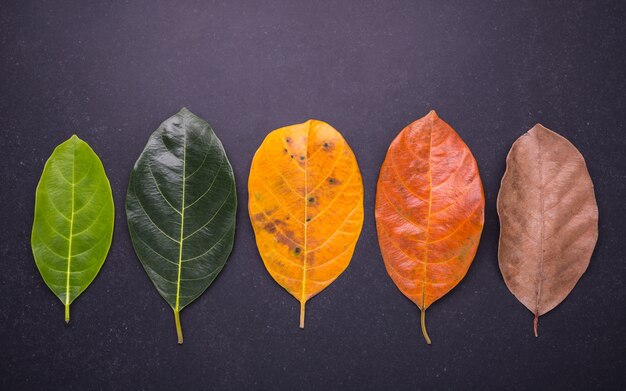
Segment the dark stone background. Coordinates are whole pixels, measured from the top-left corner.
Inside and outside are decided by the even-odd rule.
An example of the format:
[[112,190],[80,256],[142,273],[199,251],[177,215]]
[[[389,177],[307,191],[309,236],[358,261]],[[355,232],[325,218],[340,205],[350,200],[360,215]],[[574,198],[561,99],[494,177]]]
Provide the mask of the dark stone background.
[[[1,389],[375,389],[624,389],[626,364],[626,304],[624,251],[625,138],[626,2],[537,1],[301,1],[91,1],[4,1],[0,6],[1,159],[0,380]],[[223,143],[236,173],[239,203],[236,244],[225,270],[204,295],[182,313],[186,344],[177,346],[172,312],[150,283],[132,249],[123,207],[130,170],[153,129],[183,106],[210,121]],[[342,132],[357,156],[364,178],[366,219],[351,265],[341,277],[307,305],[307,328],[298,329],[298,303],[269,277],[258,254],[247,212],[247,176],[253,154],[269,130],[311,118],[325,120]],[[377,242],[373,212],[377,175],[389,143],[404,126],[434,108],[463,137],[478,161],[486,193],[485,228],[480,248],[466,278],[453,291],[430,308],[427,319],[433,346],[426,346],[420,331],[418,309],[397,290],[385,271]],[[507,153],[513,141],[538,121],[570,139],[586,157],[600,209],[600,237],[589,268],[566,301],[539,320],[539,339],[532,335],[532,316],[506,288],[497,265],[498,222],[495,203]],[[29,244],[36,184],[51,150],[75,132],[100,155],[111,181],[117,210],[114,240],[107,261],[93,284],[72,306],[72,323],[64,325],[62,304],[50,292],[37,272]]]

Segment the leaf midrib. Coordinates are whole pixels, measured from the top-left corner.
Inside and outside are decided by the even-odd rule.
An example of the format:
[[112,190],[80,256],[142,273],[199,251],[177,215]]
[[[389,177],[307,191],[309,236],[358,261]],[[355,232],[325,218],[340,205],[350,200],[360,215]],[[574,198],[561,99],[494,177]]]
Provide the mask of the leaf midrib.
[[537,272],[538,276],[536,299],[535,316],[538,316],[539,312],[539,307],[541,302],[541,298],[543,278],[544,254],[544,231],[545,223],[544,219],[545,213],[544,194],[543,160],[540,135],[537,133],[538,156],[540,183],[539,191],[540,205],[540,258]]
[[432,206],[432,138],[434,126],[434,120],[431,115],[430,121],[429,144],[429,155],[428,159],[429,175],[429,188],[428,209],[426,231],[426,235],[424,261],[422,281],[422,308],[421,306],[422,314],[426,309],[426,302],[425,298],[426,288],[425,290],[427,272],[428,258],[430,235],[430,225]]
[[304,327],[304,307],[306,300],[306,288],[307,266],[307,256],[308,252],[307,239],[308,224],[307,220],[308,212],[308,203],[306,197],[308,197],[308,162],[309,158],[308,153],[308,144],[311,127],[311,123],[310,121],[307,129],[307,133],[305,145],[305,151],[306,155],[304,171],[304,193],[306,196],[304,199],[304,214],[303,218],[304,226],[303,263],[302,274],[301,297],[301,314],[300,327]]
[[75,213],[75,170],[76,150],[75,152],[76,143],[74,140],[72,143],[72,171],[71,194],[71,202],[70,225],[68,239],[67,273],[66,284],[66,296],[65,300],[66,312],[66,322],[70,321],[69,320],[70,290],[71,264],[72,250],[73,228],[74,217]]
[[175,312],[180,312],[180,289],[181,285],[182,263],[183,248],[184,236],[184,226],[185,204],[186,171],[186,150],[187,132],[186,128],[185,119],[183,119],[183,134],[184,138],[183,145],[183,161],[182,184],[181,216],[179,248],[178,270],[177,281],[177,288],[176,297]]

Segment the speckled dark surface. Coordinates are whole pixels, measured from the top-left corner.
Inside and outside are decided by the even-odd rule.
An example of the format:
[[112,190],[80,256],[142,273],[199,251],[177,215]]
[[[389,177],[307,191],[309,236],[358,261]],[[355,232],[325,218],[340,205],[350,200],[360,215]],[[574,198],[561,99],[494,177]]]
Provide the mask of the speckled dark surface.
[[[626,360],[626,268],[624,250],[626,115],[626,4],[622,2],[539,1],[483,2],[349,1],[281,2],[133,1],[125,2],[6,1],[0,5],[1,168],[0,381],[1,389],[292,389],[625,389]],[[130,170],[153,129],[184,106],[210,121],[223,143],[236,173],[239,203],[236,245],[224,272],[201,298],[182,312],[186,344],[177,346],[172,312],[154,289],[133,252],[122,208]],[[298,303],[270,279],[257,252],[247,212],[247,177],[252,156],[268,131],[311,118],[325,120],[342,132],[357,156],[364,178],[366,219],[351,265],[339,279],[307,305],[307,328],[298,329]],[[418,309],[397,290],[385,271],[376,239],[373,208],[378,171],[390,141],[407,124],[434,109],[462,135],[478,161],[487,199],[484,235],[472,268],[457,288],[430,308],[427,321],[433,346],[426,346],[420,333]],[[539,320],[539,339],[532,334],[532,316],[506,288],[497,265],[498,222],[495,202],[508,150],[514,140],[538,121],[570,139],[586,157],[600,209],[600,237],[589,268],[566,301]],[[113,188],[117,214],[113,246],[99,277],[73,305],[71,325],[63,323],[63,307],[44,284],[34,264],[29,242],[36,185],[45,161],[55,146],[74,133],[85,139],[102,158]]]

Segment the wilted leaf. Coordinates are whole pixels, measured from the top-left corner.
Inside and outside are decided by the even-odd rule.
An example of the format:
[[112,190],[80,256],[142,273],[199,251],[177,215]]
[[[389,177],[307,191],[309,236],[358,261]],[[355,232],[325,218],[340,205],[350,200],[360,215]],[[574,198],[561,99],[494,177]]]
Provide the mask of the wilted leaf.
[[421,309],[422,330],[426,341],[431,344],[425,326],[425,311],[435,301],[442,297],[458,284],[465,275],[473,259],[479,243],[484,221],[484,199],[483,190],[476,162],[467,146],[452,128],[431,111],[428,115],[409,125],[397,136],[390,146],[379,176],[376,198],[376,222],[380,246],[388,273],[401,291]]
[[355,157],[347,143],[335,129],[321,121],[310,120],[304,123],[278,129],[268,135],[254,156],[249,179],[249,211],[259,251],[266,267],[272,277],[301,303],[300,327],[304,327],[305,302],[324,289],[338,277],[349,264],[363,223],[363,191],[361,175]]
[[183,342],[179,312],[204,292],[222,269],[232,249],[235,229],[236,193],[233,172],[222,145],[207,122],[183,108],[179,113],[166,120],[152,135],[132,171],[126,201],[127,218],[133,244],[140,261],[157,290],[173,309],[174,313],[179,343]]
[[571,291],[588,266],[598,235],[598,212],[592,183],[584,159],[577,149],[565,138],[538,124],[514,143],[507,158],[507,165],[498,197],[498,212],[500,219],[499,265],[508,288],[535,316],[534,328],[536,336],[538,318],[558,305]]
[[37,188],[34,218],[31,240],[31,244],[36,264],[46,284],[65,305],[65,321],[70,322],[70,305],[90,284],[94,280],[105,260],[111,244],[114,221],[114,207],[110,185],[101,161],[88,144],[74,135],[56,148],[46,163]]

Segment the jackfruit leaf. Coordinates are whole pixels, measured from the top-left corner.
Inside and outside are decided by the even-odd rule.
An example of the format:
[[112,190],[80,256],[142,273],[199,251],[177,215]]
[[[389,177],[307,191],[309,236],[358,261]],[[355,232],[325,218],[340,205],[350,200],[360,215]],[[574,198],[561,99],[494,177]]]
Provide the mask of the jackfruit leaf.
[[321,121],[311,120],[304,123],[280,128],[270,133],[254,155],[248,183],[249,197],[249,213],[256,237],[257,246],[267,270],[277,283],[284,288],[300,302],[300,328],[304,327],[305,305],[308,300],[331,284],[348,266],[361,230],[363,221],[363,190],[361,174],[354,154],[339,132],[329,125]]
[[431,343],[425,324],[425,311],[430,305],[453,289],[465,276],[472,262],[480,240],[484,221],[484,193],[476,162],[468,147],[452,128],[431,111],[428,115],[408,125],[392,142],[382,166],[377,187],[375,214],[379,242],[387,271],[401,292],[420,308],[422,331],[427,343]]
[[146,272],[159,293],[173,309],[179,345],[183,342],[180,311],[201,295],[214,280],[224,266],[232,249],[235,231],[236,193],[233,171],[221,143],[207,122],[184,108],[163,123],[151,136],[132,170],[126,200],[127,220],[134,248]]
[[507,157],[506,171],[503,177],[497,203],[497,208],[500,220],[499,266],[507,286],[520,302],[534,314],[534,332],[537,337],[538,318],[554,308],[566,298],[587,268],[598,237],[598,211],[592,182],[582,155],[568,140],[538,123],[514,143]]
[[46,163],[36,191],[35,211],[31,239],[31,245],[36,264],[46,284],[65,306],[65,322],[70,322],[70,305],[91,283],[95,279],[105,260],[111,244],[114,224],[114,206],[110,184],[101,161],[88,144],[74,135],[56,148]]

